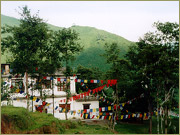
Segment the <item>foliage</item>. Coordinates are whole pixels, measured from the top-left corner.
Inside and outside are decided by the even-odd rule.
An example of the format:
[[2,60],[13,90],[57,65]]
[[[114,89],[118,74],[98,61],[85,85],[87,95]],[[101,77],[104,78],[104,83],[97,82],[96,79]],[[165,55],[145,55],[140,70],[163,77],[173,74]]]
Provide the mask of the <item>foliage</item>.
[[[84,47],[83,51],[78,55],[75,55],[76,59],[73,63],[70,63],[70,66],[75,67],[77,67],[79,64],[86,67],[97,67],[101,70],[104,71],[108,70],[110,66],[109,64],[106,64],[106,62],[105,58],[101,57],[98,56],[103,53],[104,53],[104,47],[103,47],[105,42],[109,43],[116,42],[117,42],[119,47],[120,47],[121,51],[120,57],[122,58],[127,51],[128,50],[128,46],[134,44],[134,43],[127,40],[122,37],[119,36],[111,33],[91,27],[79,26],[75,26],[70,28],[70,29],[75,30],[78,34],[79,32],[79,39],[80,37],[79,43],[83,45]],[[9,17],[2,15],[1,16],[1,23],[3,27],[5,23],[9,25],[12,26],[14,25],[17,26],[19,25],[19,20]],[[11,55],[11,53],[6,51],[2,56],[1,60],[3,64],[4,64]],[[51,30],[55,31],[62,30],[62,28],[61,27],[57,27],[49,24],[47,24],[48,28]],[[5,33],[2,37],[6,35]]]

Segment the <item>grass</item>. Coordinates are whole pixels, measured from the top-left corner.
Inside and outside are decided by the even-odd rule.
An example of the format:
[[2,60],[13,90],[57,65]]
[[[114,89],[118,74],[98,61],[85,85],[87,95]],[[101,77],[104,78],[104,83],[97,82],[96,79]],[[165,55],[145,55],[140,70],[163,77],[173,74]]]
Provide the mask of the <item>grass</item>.
[[[21,131],[19,132],[24,133],[34,131],[35,131],[36,134],[37,129],[39,129],[45,126],[49,126],[49,128],[54,128],[51,130],[55,131],[56,129],[60,134],[64,133],[67,134],[75,134],[79,133],[92,134],[102,134],[106,133],[107,134],[111,134],[112,132],[108,130],[108,128],[100,126],[101,125],[88,125],[84,124],[80,121],[62,120],[60,120],[52,116],[54,115],[50,114],[35,112],[29,112],[24,108],[20,107],[6,106],[2,106],[1,109],[1,117],[2,117],[7,121],[11,123],[12,123],[16,130],[17,131]],[[54,123],[56,124],[52,126],[52,123]]]
[[71,129],[67,129],[65,130],[65,134],[113,134],[113,132],[111,132],[108,128],[104,127],[102,127],[99,125],[91,125],[83,124],[83,125],[76,127],[78,128]]
[[[115,128],[116,131],[120,134],[148,134],[149,132],[149,120],[145,121],[144,120],[143,124],[138,124],[122,123],[122,122],[117,124]],[[168,127],[168,133],[179,134],[179,119],[175,118],[173,118],[172,121],[172,123],[170,127]],[[153,134],[157,134],[157,121],[156,117],[153,117],[152,122],[152,132]],[[172,127],[173,125],[176,126],[176,132],[174,131]],[[164,129],[163,130],[164,132]]]
[[57,128],[61,134],[63,131],[59,124],[59,120],[58,119],[53,117],[53,115],[49,114],[42,113],[36,112],[29,112],[24,108],[20,107],[6,106],[2,106],[1,109],[1,113],[2,117],[5,117],[8,121],[13,123],[18,131],[31,131],[40,128],[44,126],[51,126],[52,123],[56,123]]

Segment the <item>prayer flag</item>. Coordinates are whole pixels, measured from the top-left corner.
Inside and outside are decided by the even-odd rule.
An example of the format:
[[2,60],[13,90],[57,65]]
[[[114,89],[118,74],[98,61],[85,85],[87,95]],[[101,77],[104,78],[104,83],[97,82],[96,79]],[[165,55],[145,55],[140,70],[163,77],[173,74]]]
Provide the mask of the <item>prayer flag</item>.
[[104,116],[102,116],[102,121],[104,118]]
[[123,108],[125,104],[126,103],[122,103]]
[[84,83],[87,83],[87,80],[84,80]]
[[57,81],[60,81],[60,78],[57,78]]
[[108,111],[108,107],[105,107],[105,111]]
[[94,107],[93,112],[96,112],[96,109]]
[[102,111],[105,111],[105,107],[102,107]]
[[123,119],[123,115],[121,115],[121,119]]
[[111,106],[108,106],[108,110],[111,110]]
[[109,116],[109,120],[111,120],[111,116]]
[[128,116],[127,114],[125,118],[126,118],[127,120]]
[[94,83],[94,80],[90,80],[90,83]]
[[81,80],[81,83],[85,82],[83,81],[85,80]]
[[94,114],[92,117],[92,120],[95,116]]
[[48,77],[44,76],[43,79],[46,79]]
[[77,82],[81,82],[81,79],[77,79]]
[[94,83],[97,83],[97,80],[94,80]]
[[33,97],[32,101],[36,101],[37,97]]
[[88,115],[89,114],[84,115],[86,116],[86,120],[88,116]]
[[104,121],[107,117],[108,116],[104,116]]
[[99,112],[103,111],[102,110],[102,108],[99,108]]
[[53,77],[51,77],[50,80],[53,80]]
[[91,112],[90,111],[90,109],[87,109],[87,113]]
[[103,84],[103,80],[101,80],[101,84]]
[[48,80],[50,80],[50,77],[45,78]]

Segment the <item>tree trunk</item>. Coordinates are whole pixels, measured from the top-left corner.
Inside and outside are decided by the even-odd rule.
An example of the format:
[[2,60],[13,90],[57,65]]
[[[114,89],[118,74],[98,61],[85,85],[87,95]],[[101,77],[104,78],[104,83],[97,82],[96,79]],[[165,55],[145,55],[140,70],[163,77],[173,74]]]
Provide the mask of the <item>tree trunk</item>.
[[[159,135],[159,112],[157,115],[157,132]],[[157,92],[157,111],[159,108],[159,100],[158,102],[159,98],[158,100],[159,95],[158,97],[158,90]]]
[[[163,113],[161,116],[161,134],[163,134]],[[164,110],[162,108],[161,106],[161,110]]]
[[165,107],[165,134],[167,134],[168,120],[167,122],[168,113],[167,104]]
[[116,121],[116,117],[118,117],[118,108],[119,102],[118,97],[118,93],[117,82],[116,85],[116,100],[117,104],[116,105],[116,109],[114,119],[113,128],[113,132],[114,130]]
[[28,84],[28,75],[27,71],[25,72],[26,76],[26,87],[27,99],[27,109],[29,112],[29,97]]
[[53,76],[52,83],[52,91],[53,103],[53,117],[54,115],[54,80],[53,82],[54,78]]
[[150,121],[149,126],[149,134],[152,134],[152,108],[150,99],[147,101],[149,102],[148,105],[149,103],[148,107],[150,116],[150,120],[149,123]]

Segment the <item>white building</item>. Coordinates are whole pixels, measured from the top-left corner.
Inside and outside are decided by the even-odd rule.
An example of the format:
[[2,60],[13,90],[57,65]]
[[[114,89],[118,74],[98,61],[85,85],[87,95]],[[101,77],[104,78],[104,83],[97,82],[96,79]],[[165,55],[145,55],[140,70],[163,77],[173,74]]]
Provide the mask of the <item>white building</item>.
[[[43,80],[46,80],[42,86],[43,87],[42,94],[46,93],[46,97],[45,102],[49,104],[45,104],[45,109],[47,113],[51,113],[52,115],[54,112],[54,117],[61,119],[65,119],[65,111],[61,111],[65,108],[65,104],[64,100],[66,100],[65,83],[63,83],[65,78],[63,74],[59,74],[58,76],[56,73],[56,77],[52,79],[50,76]],[[69,100],[67,104],[67,107],[69,111],[67,114],[68,119],[76,118],[77,119],[83,119],[82,114],[81,116],[81,111],[86,109],[88,114],[90,114],[90,118],[94,115],[99,115],[99,112],[96,111],[91,111],[94,109],[99,108],[99,100],[92,96],[83,96],[82,98],[75,100]],[[29,100],[29,110],[35,112],[38,106],[42,105],[42,101],[43,102],[40,98],[40,91],[38,90],[32,90],[32,87],[28,87],[28,91],[29,92],[25,91],[22,93],[15,93],[11,94],[11,99],[13,99],[9,101],[10,104],[17,107],[22,107],[27,108],[27,94],[25,93],[29,93],[31,100]],[[9,75],[8,73],[1,76],[4,82],[6,82],[6,84],[4,85],[15,86],[18,82],[22,82],[23,78],[24,77],[15,77],[9,78],[10,73]],[[76,86],[75,77],[71,77],[66,81],[70,80],[70,90],[71,96],[79,95],[76,92]],[[32,79],[29,76],[28,81],[29,85],[30,83],[35,84],[37,80],[36,79]],[[6,100],[1,102],[1,106],[9,104]],[[54,99],[53,96],[53,92],[54,94]],[[46,86],[49,85],[49,87]],[[32,99],[33,97],[34,101]]]

